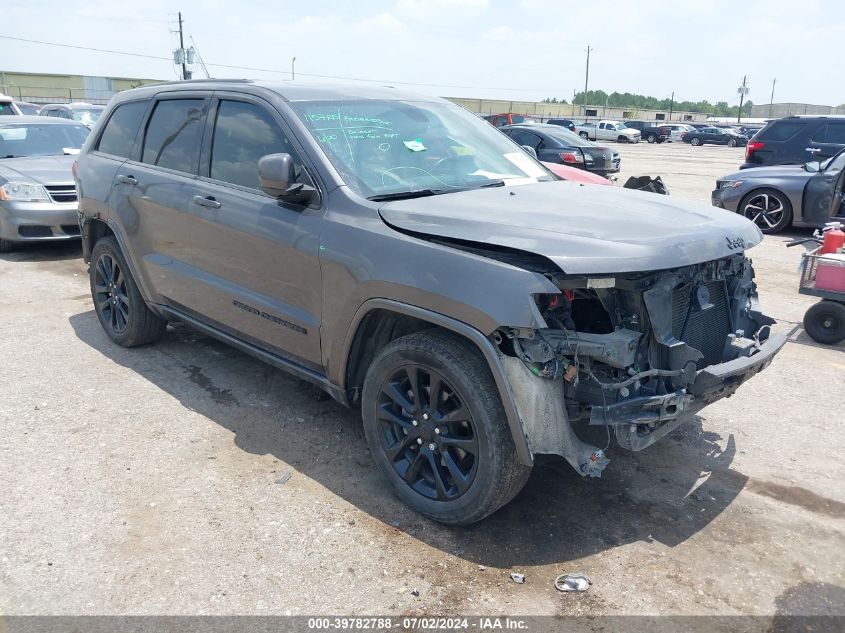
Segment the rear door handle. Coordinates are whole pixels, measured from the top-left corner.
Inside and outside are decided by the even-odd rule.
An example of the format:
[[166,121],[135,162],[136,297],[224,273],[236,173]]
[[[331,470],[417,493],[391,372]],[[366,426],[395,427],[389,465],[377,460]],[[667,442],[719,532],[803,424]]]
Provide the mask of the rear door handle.
[[138,180],[134,176],[130,175],[124,175],[122,174],[117,176],[117,180],[122,183],[129,185],[133,185],[133,186],[138,184]]
[[804,149],[807,151],[807,152],[815,154],[815,153],[819,153],[822,151],[821,148],[808,147]]
[[221,207],[221,203],[219,202],[212,196],[205,197],[197,195],[193,197],[193,202],[201,206],[214,209],[218,209]]

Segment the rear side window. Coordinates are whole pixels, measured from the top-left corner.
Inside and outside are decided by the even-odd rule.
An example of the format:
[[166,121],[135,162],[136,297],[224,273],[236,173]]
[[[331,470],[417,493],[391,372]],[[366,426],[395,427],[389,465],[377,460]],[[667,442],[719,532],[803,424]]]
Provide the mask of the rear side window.
[[143,147],[142,162],[153,165],[196,175],[198,167],[202,129],[205,113],[205,101],[201,99],[175,99],[159,101],[156,105],[148,124]]
[[764,141],[784,141],[790,139],[802,129],[805,129],[807,124],[799,121],[776,121],[766,129],[762,130],[758,136],[757,140]]
[[295,165],[299,166],[300,161],[287,137],[268,113],[254,104],[225,100],[220,102],[214,129],[210,169],[210,175],[212,179],[255,189],[259,189],[258,172],[258,162],[261,157],[276,153],[286,153],[291,155]]
[[[97,146],[97,150],[104,153],[125,158],[129,158],[142,119],[148,103],[139,101],[126,103],[117,107],[110,117],[100,138]],[[52,111],[48,116],[55,116]]]

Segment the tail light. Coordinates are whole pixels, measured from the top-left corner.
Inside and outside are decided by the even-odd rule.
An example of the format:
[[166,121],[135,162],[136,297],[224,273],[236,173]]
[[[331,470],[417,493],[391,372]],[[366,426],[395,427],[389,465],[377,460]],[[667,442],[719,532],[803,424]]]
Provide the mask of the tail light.
[[584,159],[582,154],[578,152],[561,152],[559,155],[564,163],[583,163]]
[[749,141],[746,147],[745,161],[750,161],[751,157],[755,151],[761,149],[765,146],[765,142],[753,141]]

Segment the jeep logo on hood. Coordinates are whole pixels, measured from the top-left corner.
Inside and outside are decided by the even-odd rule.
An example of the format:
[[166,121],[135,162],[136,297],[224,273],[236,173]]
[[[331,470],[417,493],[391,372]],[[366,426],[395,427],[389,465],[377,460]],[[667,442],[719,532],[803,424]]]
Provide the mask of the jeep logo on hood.
[[726,240],[729,248],[734,249],[744,249],[745,245],[744,239],[740,237],[731,238],[726,236]]

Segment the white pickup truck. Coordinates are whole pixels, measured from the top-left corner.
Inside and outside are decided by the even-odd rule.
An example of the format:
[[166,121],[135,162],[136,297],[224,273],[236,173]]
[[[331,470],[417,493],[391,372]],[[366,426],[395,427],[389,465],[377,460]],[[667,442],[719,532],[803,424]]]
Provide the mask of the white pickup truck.
[[593,140],[612,140],[621,142],[638,143],[641,139],[641,133],[637,130],[627,127],[623,122],[608,120],[602,120],[597,123],[586,123],[575,126],[575,132],[584,139]]

